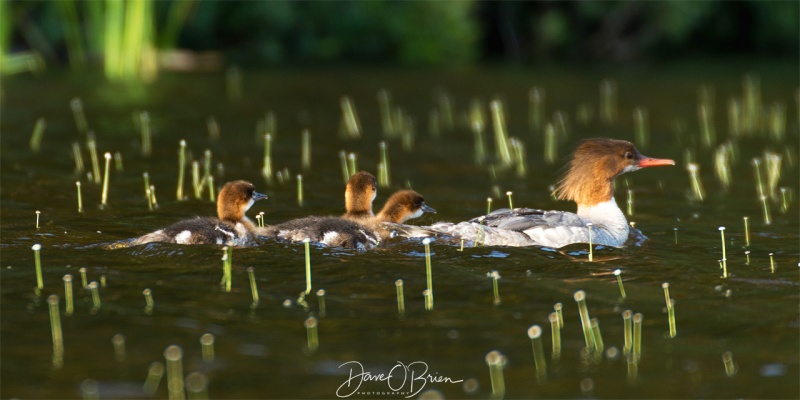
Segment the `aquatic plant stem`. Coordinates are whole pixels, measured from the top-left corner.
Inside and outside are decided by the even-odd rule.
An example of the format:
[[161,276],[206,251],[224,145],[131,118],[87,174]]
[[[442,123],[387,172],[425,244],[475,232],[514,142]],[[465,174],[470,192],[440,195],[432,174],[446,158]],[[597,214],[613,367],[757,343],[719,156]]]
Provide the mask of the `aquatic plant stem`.
[[632,352],[633,346],[633,340],[632,317],[632,310],[625,310],[622,314],[624,325],[624,340],[623,353],[627,355]]
[[553,360],[557,360],[560,358],[561,348],[561,330],[558,316],[556,312],[551,312],[548,317],[551,324],[552,346],[552,354],[551,356]]
[[728,276],[727,270],[726,249],[725,237],[724,234],[725,228],[726,227],[722,226],[718,228],[720,232],[721,236],[722,252],[722,260],[721,260],[723,268],[723,278],[727,278]]
[[215,357],[215,348],[214,350],[215,336],[210,333],[205,333],[200,337],[201,351],[202,359],[204,363],[210,363],[214,361]]
[[166,360],[167,380],[170,400],[181,400],[185,398],[184,387],[184,381],[182,361],[183,351],[178,345],[170,345],[165,349],[164,356]]
[[433,302],[433,297],[432,274],[431,257],[430,248],[431,238],[424,238],[423,242],[425,249],[426,271],[427,285],[427,289],[429,293],[429,306],[431,307],[426,307],[427,310],[432,310],[434,301]]
[[62,368],[64,351],[63,336],[60,317],[59,304],[59,297],[56,295],[50,295],[47,300],[48,304],[51,327],[51,331],[53,343],[53,352],[52,361],[55,368],[58,369]]
[[326,291],[323,289],[319,289],[316,293],[317,298],[318,302],[319,314],[320,318],[322,318],[326,316],[326,304],[325,297]]
[[181,140],[179,143],[178,178],[176,193],[176,197],[178,201],[182,201],[184,198],[184,179],[186,164],[186,148],[187,144],[185,140]]
[[311,263],[310,258],[310,239],[308,238],[303,239],[305,251],[305,262],[306,282],[306,286],[305,295],[310,294],[312,287]]
[[395,282],[396,287],[397,303],[397,308],[398,312],[401,316],[405,314],[404,293],[404,283],[402,279],[397,279]]
[[37,290],[40,291],[43,289],[43,282],[41,262],[41,257],[40,252],[42,247],[39,243],[32,245],[31,249],[33,250],[34,254],[35,267],[37,286]]
[[585,299],[586,296],[584,290],[580,290],[575,292],[574,296],[574,300],[577,302],[582,325],[585,338],[586,346],[589,352],[594,352],[596,348],[594,342],[594,338],[591,330],[590,319]]
[[251,293],[253,301],[252,303],[252,307],[256,307],[259,303],[259,296],[256,282],[254,274],[254,268],[248,266],[247,271],[250,283]]
[[69,316],[73,314],[74,309],[73,298],[73,294],[72,275],[66,274],[63,278],[65,289],[65,315]]
[[543,348],[541,334],[542,336],[542,330],[539,325],[532,325],[527,331],[527,335],[531,341],[537,376],[540,382],[546,377],[547,373],[546,363]]
[[743,217],[744,226],[745,234],[745,243],[746,247],[749,247],[750,245],[749,223],[749,217],[744,216],[746,217]]
[[318,320],[312,316],[307,318],[304,323],[307,330],[307,335],[308,349],[313,352],[318,349],[319,345],[318,330]]
[[506,357],[497,351],[491,351],[484,357],[490,371],[490,375],[492,392],[492,399],[500,399],[504,397],[505,393],[505,386],[503,374],[503,366]]
[[80,181],[76,181],[77,198],[78,206],[78,212],[81,213],[83,212],[82,199],[81,183]]
[[622,300],[626,300],[626,294],[621,276],[621,269],[617,269],[613,272],[616,277],[620,291],[620,295]]
[[110,168],[110,163],[112,156],[110,152],[104,153],[105,162],[104,171],[102,192],[101,201],[101,207],[107,207],[108,192]]

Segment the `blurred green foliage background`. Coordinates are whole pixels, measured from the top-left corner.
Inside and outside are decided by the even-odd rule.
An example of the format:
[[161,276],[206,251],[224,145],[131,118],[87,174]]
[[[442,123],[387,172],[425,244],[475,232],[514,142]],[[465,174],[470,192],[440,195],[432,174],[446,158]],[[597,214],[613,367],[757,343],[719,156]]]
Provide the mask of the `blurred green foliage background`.
[[[127,2],[145,1],[151,4],[145,17],[152,22],[154,47],[159,50],[181,49],[222,52],[227,62],[259,66],[349,64],[428,66],[468,65],[478,63],[532,63],[593,60],[616,61],[750,55],[797,58],[800,45],[800,1],[473,1],[265,1],[127,0]],[[111,2],[125,0],[55,1],[2,1],[0,7],[0,49],[3,55],[21,51],[36,50],[49,64],[70,62],[76,58],[90,61],[102,57],[105,14]]]

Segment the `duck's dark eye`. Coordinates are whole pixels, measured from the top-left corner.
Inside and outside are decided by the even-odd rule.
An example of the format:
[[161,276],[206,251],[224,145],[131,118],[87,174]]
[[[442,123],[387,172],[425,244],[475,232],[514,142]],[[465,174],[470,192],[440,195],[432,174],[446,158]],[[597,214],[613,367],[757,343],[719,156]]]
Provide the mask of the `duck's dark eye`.
[[625,158],[629,160],[631,160],[635,158],[634,154],[631,152],[626,152],[624,155]]

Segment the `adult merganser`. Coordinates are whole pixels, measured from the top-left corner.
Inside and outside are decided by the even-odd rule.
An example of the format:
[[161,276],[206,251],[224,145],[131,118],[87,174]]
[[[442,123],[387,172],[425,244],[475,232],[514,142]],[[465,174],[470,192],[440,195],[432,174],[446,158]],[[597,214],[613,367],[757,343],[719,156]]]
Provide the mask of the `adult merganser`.
[[362,249],[370,249],[374,247],[383,239],[390,237],[391,232],[380,227],[382,222],[401,223],[421,215],[425,212],[436,212],[432,208],[426,205],[422,196],[411,190],[402,190],[392,195],[377,216],[358,222],[341,217],[327,217],[313,216],[292,220],[276,225],[260,229],[260,233],[266,236],[297,242],[308,239],[312,242],[334,247]]
[[377,194],[377,186],[375,177],[371,174],[365,171],[360,171],[351,176],[346,186],[345,195],[345,204],[346,212],[342,217],[355,221],[364,221],[374,217],[372,208],[372,204]]
[[400,226],[393,227],[400,235],[417,237],[444,234],[467,240],[474,244],[516,246],[542,246],[558,248],[575,243],[588,243],[590,230],[592,244],[622,247],[629,237],[629,226],[624,215],[613,198],[613,181],[618,175],[647,167],[674,165],[674,160],[650,158],[640,154],[633,144],[627,141],[601,138],[584,140],[575,151],[567,170],[554,192],[558,199],[577,202],[577,213],[558,211],[547,211],[527,208],[501,209],[466,222],[456,223],[441,222],[428,227],[415,228]]
[[181,221],[167,227],[142,236],[133,240],[132,245],[136,245],[154,242],[162,242],[184,244],[231,244],[235,246],[244,246],[254,244],[258,228],[245,216],[245,212],[258,200],[267,198],[267,195],[256,192],[254,184],[241,180],[226,183],[220,191],[217,200],[217,218],[211,217],[197,217],[192,219]]

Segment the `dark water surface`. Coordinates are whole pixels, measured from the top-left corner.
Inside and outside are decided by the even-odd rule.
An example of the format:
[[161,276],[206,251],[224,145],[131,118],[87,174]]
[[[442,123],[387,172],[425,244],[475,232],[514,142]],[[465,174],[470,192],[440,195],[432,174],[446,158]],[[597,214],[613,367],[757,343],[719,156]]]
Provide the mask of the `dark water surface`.
[[[364,382],[353,398],[417,397],[430,389],[448,398],[487,398],[492,391],[485,354],[496,349],[508,358],[504,371],[507,398],[731,398],[797,398],[799,394],[798,143],[797,64],[740,65],[720,63],[611,71],[539,70],[436,72],[412,71],[243,72],[243,100],[228,100],[224,75],[162,75],[154,85],[131,86],[104,84],[99,74],[49,73],[40,77],[22,76],[3,78],[0,138],[2,161],[2,265],[0,398],[81,398],[81,382],[96,380],[101,398],[139,397],[151,362],[164,362],[164,348],[175,343],[183,349],[183,373],[204,372],[211,398],[332,398],[356,369],[355,360],[374,376],[402,363],[425,362],[431,376],[465,382],[401,382],[396,368],[391,382]],[[268,224],[310,214],[342,214],[344,186],[338,151],[357,152],[359,167],[376,173],[381,129],[376,93],[383,87],[414,121],[416,136],[412,153],[403,150],[399,139],[389,139],[392,188],[379,188],[376,210],[392,191],[411,185],[440,213],[423,217],[414,224],[464,220],[485,213],[487,195],[495,198],[494,208],[506,206],[505,191],[514,191],[514,205],[573,211],[575,205],[550,199],[548,189],[579,139],[598,136],[634,140],[632,108],[643,105],[650,113],[651,143],[640,150],[646,155],[676,159],[677,167],[647,169],[617,179],[616,199],[624,211],[627,186],[635,191],[634,222],[651,239],[639,247],[595,250],[595,263],[587,262],[586,245],[559,252],[537,248],[459,248],[440,242],[432,243],[435,309],[425,312],[422,293],[426,285],[424,250],[420,241],[391,241],[370,252],[312,247],[313,289],[325,288],[326,315],[321,316],[315,293],[298,302],[305,285],[303,245],[268,242],[258,247],[233,250],[233,291],[221,290],[222,252],[218,247],[159,244],[111,250],[106,245],[197,215],[213,215],[216,207],[207,200],[176,201],[178,142],[184,138],[195,160],[208,148],[225,169],[216,182],[246,178],[271,197],[249,210],[251,218],[263,210]],[[717,144],[728,139],[728,99],[742,96],[742,75],[760,76],[762,104],[782,103],[786,111],[786,134],[781,139],[764,135],[736,140],[737,159],[732,163],[732,186],[726,193],[715,176],[712,151],[700,145],[697,104],[699,85],[713,86]],[[474,165],[472,133],[460,123],[437,138],[428,133],[429,115],[440,93],[451,95],[459,120],[473,98],[504,100],[509,133],[527,143],[528,177],[519,179],[511,170],[492,177],[487,167]],[[101,187],[75,171],[70,143],[79,142],[89,168],[84,136],[77,131],[68,101],[80,96],[100,152],[121,152],[125,169],[110,173],[109,206],[100,210]],[[630,375],[627,357],[608,352],[601,356],[582,356],[585,345],[573,292],[584,289],[590,314],[599,321],[606,349],[623,352],[623,310],[643,313],[642,354],[636,378]],[[543,135],[528,129],[528,91],[533,85],[546,89],[546,116],[563,109],[570,121],[555,166],[543,162]],[[779,198],[768,200],[773,221],[765,226],[751,162],[768,150],[782,154],[780,185],[793,196],[786,211]],[[291,170],[292,182],[267,184],[261,176],[263,144],[257,140],[256,124],[269,110],[277,115],[274,168]],[[598,121],[598,83],[607,76],[618,81],[619,115],[611,125]],[[54,368],[47,296],[59,294],[64,340],[63,368]],[[361,140],[338,137],[342,95],[352,96],[364,131]],[[542,326],[548,378],[538,382],[527,328],[534,324]],[[133,114],[148,110],[154,128],[152,157],[143,157]],[[563,302],[562,356],[551,360],[549,312]],[[707,197],[704,202],[692,200],[685,156],[687,149],[698,162]],[[102,306],[93,312],[90,292],[80,288],[80,267],[87,268],[90,281],[105,276],[107,285],[99,290]],[[312,171],[300,170],[300,132],[307,127],[313,135]],[[677,336],[671,339],[662,283],[668,281],[676,312]],[[309,315],[319,318],[319,349],[309,352],[304,322]],[[65,316],[63,275],[70,273],[75,281],[75,312]],[[38,117],[48,121],[40,152],[34,154],[27,144]],[[142,173],[148,171],[161,207],[150,213],[143,192]],[[45,289],[35,294],[34,243],[41,243]],[[206,332],[216,335],[214,362],[203,362],[199,338]],[[719,226],[726,226],[729,279],[721,278]],[[405,280],[406,316],[398,317],[394,281]],[[252,309],[247,267],[254,267],[261,303]],[[116,333],[126,336],[126,359],[117,361],[111,339]],[[221,140],[210,140],[205,122],[212,114],[220,124]],[[501,305],[493,305],[491,270],[499,270]],[[294,174],[304,175],[305,205],[297,206]],[[576,110],[585,103],[594,114],[587,124],[576,122]],[[628,298],[622,301],[613,271],[621,268]],[[721,355],[730,350],[737,372],[728,377]],[[144,288],[151,288],[156,305],[151,315],[145,312]],[[77,213],[76,179],[82,182],[85,213]],[[744,246],[743,216],[749,216],[751,245]],[[166,376],[153,397],[167,398]],[[337,393],[342,396],[354,392],[359,379]],[[40,229],[35,228],[35,210],[41,211]]]

